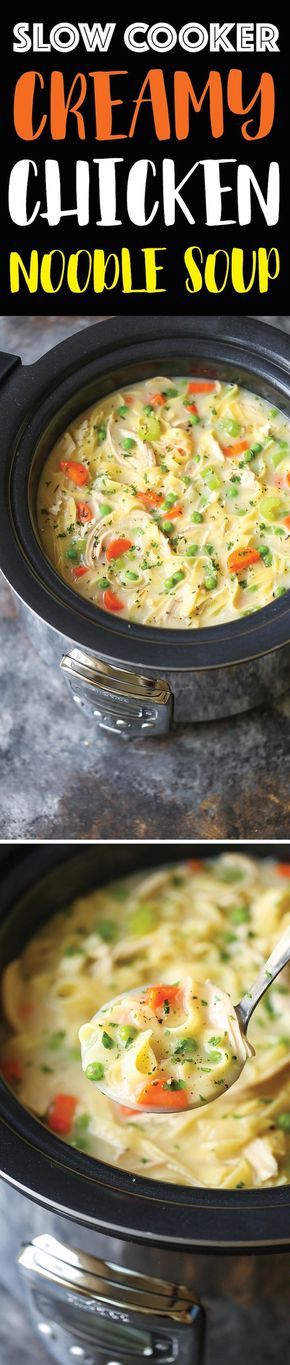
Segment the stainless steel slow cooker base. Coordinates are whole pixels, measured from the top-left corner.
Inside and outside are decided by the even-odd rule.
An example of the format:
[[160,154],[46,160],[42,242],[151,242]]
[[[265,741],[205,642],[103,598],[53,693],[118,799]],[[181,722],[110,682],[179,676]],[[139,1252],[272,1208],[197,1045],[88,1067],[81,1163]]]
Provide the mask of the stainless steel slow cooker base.
[[20,602],[18,606],[25,630],[48,669],[60,666],[76,704],[92,717],[99,728],[119,735],[124,738],[143,737],[167,733],[173,724],[198,723],[237,715],[260,705],[269,706],[290,687],[290,645],[242,664],[190,671],[155,670],[154,674],[148,670],[124,669],[79,646],[51,628],[39,617]]
[[21,1299],[32,1322],[36,1340],[61,1365],[136,1365],[147,1362],[158,1365],[201,1365],[204,1344],[206,1365],[243,1365],[250,1349],[251,1365],[279,1365],[288,1361],[290,1324],[289,1303],[290,1253],[237,1254],[199,1254],[161,1249],[95,1233],[37,1206],[11,1188],[2,1185],[0,1192],[0,1237],[5,1249],[7,1292]]

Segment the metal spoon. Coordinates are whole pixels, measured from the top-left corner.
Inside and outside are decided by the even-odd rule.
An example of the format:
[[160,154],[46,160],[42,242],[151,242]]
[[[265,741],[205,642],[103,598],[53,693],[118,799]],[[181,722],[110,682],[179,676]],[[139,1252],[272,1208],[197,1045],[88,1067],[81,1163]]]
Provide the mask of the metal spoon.
[[235,1012],[237,1017],[242,1035],[246,1037],[249,1022],[256,1007],[262,997],[278,975],[288,963],[290,959],[290,926],[288,926],[284,933],[278,941],[259,973],[250,990],[246,992],[238,1004],[235,1008]]
[[[202,1107],[216,1099],[236,1081],[242,1070],[249,1055],[254,1052],[247,1040],[247,1031],[250,1019],[257,1005],[277,976],[290,960],[290,927],[289,925],[263,966],[251,988],[247,991],[235,1007],[229,1006],[233,1013],[228,1014],[228,1021],[232,1020],[236,1027],[236,1043],[240,1039],[240,1056],[235,1057],[235,1066],[232,1070],[232,1079],[227,1083],[221,1083],[221,1088],[217,1087],[217,1082],[213,1080],[211,1093],[202,1097]],[[83,1066],[86,1059],[88,1034],[94,1024],[106,1026],[106,1015],[113,1006],[123,1003],[132,995],[138,1002],[138,996],[149,990],[151,986],[145,985],[131,990],[115,997],[99,1010],[88,1025],[83,1025],[79,1033],[82,1049]],[[110,1099],[129,1106],[128,1100],[110,1089],[105,1079],[92,1076],[96,1086]],[[132,1107],[143,1112],[157,1112],[157,1107],[143,1102],[139,1107],[137,1096],[132,1102]],[[182,1112],[199,1106],[198,1100],[192,1100],[190,1105],[184,1103]],[[180,1105],[172,1103],[170,1107],[170,1113],[180,1111]],[[213,983],[197,983],[203,995],[206,986]],[[228,999],[220,989],[220,993],[216,1001]],[[203,1089],[210,1088],[210,1082],[203,1084]],[[144,1083],[149,1079],[144,1076]],[[163,1113],[159,1108],[158,1113]],[[229,1021],[229,1031],[231,1026]]]

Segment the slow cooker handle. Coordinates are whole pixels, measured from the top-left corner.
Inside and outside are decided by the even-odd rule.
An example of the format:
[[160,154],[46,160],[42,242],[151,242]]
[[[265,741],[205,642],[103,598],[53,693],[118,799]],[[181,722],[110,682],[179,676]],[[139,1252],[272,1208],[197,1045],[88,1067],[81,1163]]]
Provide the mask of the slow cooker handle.
[[0,350],[0,383],[4,382],[10,372],[17,366],[21,364],[21,357],[16,355],[11,355]]
[[63,656],[60,665],[75,701],[87,714],[94,718],[99,728],[127,739],[167,733],[171,724],[173,713],[173,697],[169,686],[165,680],[145,677],[108,664],[78,649],[74,649],[68,654]]
[[62,1243],[52,1235],[42,1234],[21,1248],[17,1260],[25,1283],[29,1309],[34,1325],[52,1356],[60,1365],[76,1356],[86,1365],[129,1365],[145,1365],[149,1357],[153,1364],[202,1365],[204,1336],[204,1311],[193,1291],[182,1285],[172,1283],[111,1263]]

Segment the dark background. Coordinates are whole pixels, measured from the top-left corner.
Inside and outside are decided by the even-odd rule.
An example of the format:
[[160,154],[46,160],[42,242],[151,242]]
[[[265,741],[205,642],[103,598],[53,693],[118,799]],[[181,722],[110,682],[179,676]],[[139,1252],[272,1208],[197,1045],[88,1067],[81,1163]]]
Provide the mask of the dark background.
[[[54,51],[48,54],[12,54],[12,28],[20,13],[14,14],[8,27],[2,76],[2,105],[6,112],[6,127],[1,149],[3,194],[2,203],[2,250],[0,256],[0,280],[2,312],[26,313],[33,307],[35,314],[51,311],[52,303],[56,314],[93,311],[97,307],[130,314],[152,312],[152,305],[158,313],[239,313],[260,312],[263,305],[268,313],[290,312],[290,290],[288,257],[289,23],[285,15],[280,24],[280,54],[232,53],[210,54],[208,48],[192,57],[178,46],[162,55],[149,50],[145,55],[132,55],[124,45],[122,35],[127,24],[138,17],[135,11],[119,20],[108,54],[86,54],[82,42],[74,52],[64,56]],[[78,140],[74,118],[70,119],[70,137],[64,142],[52,142],[47,127],[39,139],[31,143],[20,140],[13,131],[13,91],[17,77],[26,69],[36,69],[44,74],[46,90],[41,98],[41,112],[47,109],[49,72],[54,68],[65,71],[67,90],[76,71],[127,69],[129,76],[113,79],[113,94],[125,103],[113,111],[113,125],[117,132],[129,129],[142,81],[150,67],[163,67],[171,114],[173,122],[172,76],[175,69],[187,70],[200,97],[210,69],[221,70],[225,92],[229,67],[243,69],[244,102],[252,98],[261,71],[268,70],[274,75],[277,105],[274,128],[266,140],[246,142],[241,131],[242,120],[225,109],[225,134],[219,141],[211,138],[207,98],[200,114],[192,113],[191,134],[187,142],[177,142],[174,133],[170,142],[156,142],[150,108],[141,110],[134,138],[106,143],[95,142],[92,95],[88,94],[82,110],[86,117],[87,142]],[[232,227],[207,228],[204,224],[204,200],[202,171],[198,170],[183,191],[197,222],[191,227],[178,208],[175,227],[165,229],[160,211],[151,227],[137,228],[128,222],[126,206],[126,186],[129,167],[144,155],[156,164],[158,174],[152,183],[155,200],[160,187],[159,170],[164,156],[174,158],[178,167],[178,183],[196,161],[210,157],[234,157],[239,162],[251,164],[265,195],[269,162],[278,159],[281,170],[281,212],[278,227],[267,228],[262,212],[253,194],[253,222],[248,228]],[[74,205],[74,171],[76,157],[92,162],[94,156],[124,156],[125,164],[116,168],[120,187],[119,205],[123,226],[113,229],[95,227],[99,204],[92,191],[91,224],[80,229],[75,218],[63,218],[57,228],[49,228],[39,215],[32,226],[20,229],[8,217],[6,186],[11,168],[18,159],[32,157],[40,167],[48,156],[60,161],[64,209]],[[123,294],[120,284],[113,291],[95,295],[91,283],[84,294],[72,295],[64,284],[58,293],[30,295],[23,281],[19,295],[9,295],[9,249],[19,250],[28,266],[31,248],[36,246],[41,254],[59,246],[66,255],[82,247],[92,252],[95,247],[118,252],[123,244],[131,248],[135,288],[143,286],[142,246],[166,246],[164,276],[158,278],[168,291],[157,296],[139,293]],[[184,249],[196,242],[205,254],[221,246],[230,252],[234,245],[246,248],[246,279],[250,279],[252,248],[277,246],[281,257],[280,277],[270,285],[268,294],[261,296],[256,286],[247,294],[235,294],[230,279],[221,295],[209,294],[205,288],[193,295],[185,289]],[[236,216],[236,194],[225,196],[223,216]],[[43,199],[44,179],[41,170],[37,181],[33,179],[33,194]],[[222,183],[232,183],[233,167],[222,167]],[[178,31],[189,15],[183,11],[173,22]],[[45,25],[47,30],[60,18],[54,11]],[[38,10],[29,20],[41,18]],[[259,116],[254,112],[255,127]],[[211,22],[202,14],[205,24]]]

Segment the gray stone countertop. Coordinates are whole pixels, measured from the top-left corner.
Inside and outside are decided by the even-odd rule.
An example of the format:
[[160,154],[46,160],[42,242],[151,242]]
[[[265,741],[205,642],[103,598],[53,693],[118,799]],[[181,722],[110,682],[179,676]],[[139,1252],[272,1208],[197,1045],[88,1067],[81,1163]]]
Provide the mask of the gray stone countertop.
[[[169,839],[172,835],[178,838],[286,838],[289,832],[290,692],[267,711],[261,708],[234,719],[181,727],[164,739],[126,744],[97,732],[92,722],[74,707],[58,670],[47,670],[28,639],[18,614],[16,601],[2,579],[0,602],[0,662],[1,686],[0,733],[1,774],[0,793],[0,836],[4,839]],[[35,359],[58,341],[97,320],[92,317],[5,317],[0,320],[0,348],[19,353],[24,363]],[[290,317],[264,319],[290,331]]]

